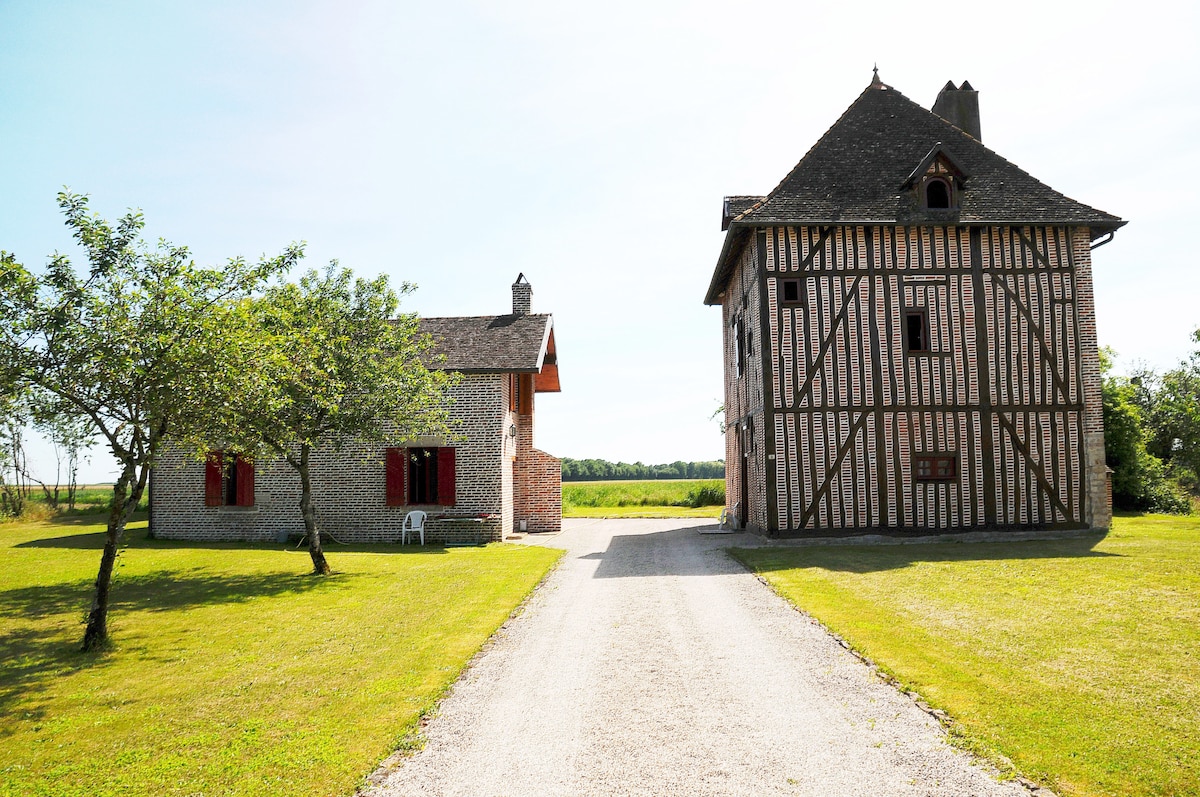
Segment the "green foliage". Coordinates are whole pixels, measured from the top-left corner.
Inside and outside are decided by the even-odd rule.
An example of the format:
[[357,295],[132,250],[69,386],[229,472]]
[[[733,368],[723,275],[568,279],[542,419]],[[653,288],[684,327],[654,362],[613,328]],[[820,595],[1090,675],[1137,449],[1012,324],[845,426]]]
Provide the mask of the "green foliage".
[[1113,469],[1113,504],[1119,509],[1187,514],[1191,509],[1191,501],[1182,489],[1168,477],[1162,461],[1147,450],[1147,433],[1138,401],[1138,391],[1145,388],[1124,377],[1111,375],[1112,352],[1103,350],[1101,360],[1103,377],[1102,392],[1106,458],[1108,466]]
[[690,489],[687,496],[684,500],[684,505],[694,508],[705,506],[724,506],[726,499],[724,482],[715,484],[703,485]]
[[85,417],[105,442],[120,467],[84,647],[97,648],[106,638],[108,589],[121,535],[145,488],[149,470],[163,439],[198,439],[222,420],[236,400],[245,371],[235,368],[238,354],[254,340],[251,328],[237,322],[237,301],[262,287],[270,276],[286,271],[301,256],[298,245],[252,266],[237,258],[220,268],[197,267],[187,249],[161,241],[153,248],[141,242],[142,214],[130,211],[114,225],[89,212],[87,197],[64,192],[58,196],[69,230],[88,258],[87,272],[80,274],[65,255],[56,254],[41,274],[30,273],[10,255],[0,252],[0,373],[48,393],[72,418]]
[[416,288],[407,282],[393,290],[385,274],[368,281],[333,263],[322,273],[310,270],[296,283],[276,284],[249,305],[258,334],[253,353],[244,359],[244,367],[258,369],[251,400],[243,402],[231,427],[224,430],[227,439],[252,451],[265,448],[284,456],[300,444],[341,446],[347,440],[401,440],[420,434],[447,434],[446,392],[457,376],[430,367],[431,338],[420,333],[415,314],[398,314],[400,298]]
[[598,459],[577,460],[568,458],[562,458],[562,477],[564,481],[652,480],[659,479],[725,479],[725,461],[689,462],[678,461],[657,465],[645,465],[641,462],[631,463],[619,462],[615,463]]
[[149,463],[155,445],[165,435],[176,437],[199,434],[222,415],[238,376],[232,357],[251,332],[229,321],[231,303],[261,287],[267,278],[287,270],[300,256],[299,246],[251,266],[236,258],[221,268],[198,268],[187,249],[161,241],[153,248],[141,243],[142,215],[132,211],[113,225],[88,212],[87,197],[65,193],[58,197],[70,230],[89,258],[88,272],[79,275],[66,255],[55,255],[41,275],[32,274],[7,255],[0,265],[3,362],[24,381],[37,385],[63,404],[61,409],[88,418],[122,466],[139,469]]
[[778,592],[815,617],[930,704],[947,711],[953,720],[952,738],[977,751],[1003,754],[1028,776],[1044,781],[1060,795],[1195,795],[1200,778],[1200,610],[1194,596],[1200,593],[1200,518],[1171,516],[1115,517],[1111,533],[1064,540],[937,545],[784,547],[737,551],[736,556],[765,577]]
[[1193,344],[1198,347],[1178,366],[1159,376],[1145,369],[1137,375],[1138,386],[1137,399],[1146,419],[1148,428],[1147,449],[1163,461],[1172,475],[1196,495],[1200,495],[1200,328],[1192,333]]
[[15,518],[24,515],[28,494],[25,473],[23,434],[28,419],[29,407],[27,386],[11,380],[0,386],[0,518]]
[[348,795],[398,745],[411,745],[420,722],[474,654],[557,560],[560,552],[541,547],[506,545],[448,549],[384,546],[350,548],[333,577],[313,580],[296,573],[296,553],[285,546],[170,543],[145,539],[144,525],[133,525],[117,576],[122,612],[114,618],[114,642],[103,656],[83,656],[75,648],[82,594],[93,577],[104,526],[72,523],[0,525],[0,711],[5,719],[0,741],[0,796],[51,797],[138,795]]
[[458,376],[430,367],[432,340],[419,332],[416,315],[397,315],[401,295],[415,290],[408,282],[393,291],[385,275],[372,280],[358,278],[333,262],[323,274],[311,270],[296,283],[275,284],[260,297],[242,304],[249,326],[257,332],[253,343],[239,352],[245,389],[222,426],[209,430],[229,448],[253,454],[264,452],[285,459],[298,473],[301,485],[300,506],[316,574],[330,570],[321,549],[318,513],[310,477],[311,451],[322,443],[338,449],[348,441],[402,441],[418,435],[449,435],[447,392]]

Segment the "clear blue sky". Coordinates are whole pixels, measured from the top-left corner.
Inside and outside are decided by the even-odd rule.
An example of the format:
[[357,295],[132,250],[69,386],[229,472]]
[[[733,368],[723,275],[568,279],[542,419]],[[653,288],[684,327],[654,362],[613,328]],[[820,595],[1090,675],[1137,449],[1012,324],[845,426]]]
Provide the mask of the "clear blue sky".
[[[188,245],[202,262],[277,252],[292,240],[305,240],[314,268],[334,258],[364,274],[385,273],[420,285],[406,307],[427,316],[507,312],[513,278],[523,271],[534,285],[534,310],[555,315],[564,393],[540,397],[537,445],[559,456],[655,461],[720,458],[724,448],[711,414],[721,400],[719,310],[701,305],[722,240],[718,216],[723,195],[769,192],[869,82],[875,61],[884,80],[927,108],[944,82],[968,79],[980,93],[984,143],[1056,189],[1132,222],[1094,256],[1100,340],[1131,360],[1166,368],[1188,352],[1188,333],[1200,324],[1200,273],[1192,241],[1200,172],[1200,28],[1194,3],[1140,2],[961,4],[940,9],[901,3],[711,2],[236,2],[6,2],[0,8],[0,246],[31,267],[71,245],[54,200],[62,186],[92,195],[93,208],[112,218],[133,206],[145,211],[148,235]],[[106,457],[97,455],[89,478],[106,474]]]

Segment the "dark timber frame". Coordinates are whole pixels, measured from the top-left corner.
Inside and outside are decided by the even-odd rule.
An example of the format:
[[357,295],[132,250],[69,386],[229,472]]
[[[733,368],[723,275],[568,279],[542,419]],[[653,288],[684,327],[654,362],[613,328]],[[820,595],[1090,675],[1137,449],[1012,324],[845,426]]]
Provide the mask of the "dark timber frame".
[[[1077,345],[1081,338],[1073,246],[1076,229],[1066,226],[1016,227],[952,225],[773,226],[756,232],[765,435],[767,534],[836,536],[880,529],[896,535],[926,533],[932,528],[1086,528],[1087,481],[1082,373]],[[958,468],[955,479],[917,480],[910,471],[914,454],[954,453]],[[907,353],[904,312],[917,307],[925,313],[928,351]],[[782,282],[800,279],[800,302],[783,302]],[[777,450],[776,431],[782,431],[784,450]]]

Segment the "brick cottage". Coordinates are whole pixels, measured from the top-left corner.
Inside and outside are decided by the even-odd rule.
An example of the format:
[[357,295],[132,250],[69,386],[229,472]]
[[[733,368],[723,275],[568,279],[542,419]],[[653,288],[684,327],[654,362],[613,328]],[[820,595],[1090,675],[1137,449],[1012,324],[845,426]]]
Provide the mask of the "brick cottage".
[[727,196],[722,217],[726,236],[705,301],[723,308],[727,493],[744,525],[771,536],[920,535],[934,530],[1105,529],[1109,519],[1090,252],[1126,222],[1050,189],[981,143],[978,95],[969,84],[944,86],[930,113],[876,77],[769,196]]
[[[427,512],[426,543],[465,544],[504,540],[515,531],[558,531],[561,527],[561,461],[533,447],[536,394],[560,391],[552,315],[531,313],[532,289],[522,274],[513,285],[512,314],[495,316],[422,318],[419,327],[434,338],[435,352],[445,357],[442,367],[463,375],[451,392],[450,415],[456,438],[420,437],[390,445],[348,445],[337,451],[325,446],[314,452],[312,474],[323,529],[340,542],[398,542],[405,513],[416,508]],[[248,461],[216,450],[201,462],[177,450],[167,450],[152,472],[150,508],[153,535],[165,539],[268,541],[305,533],[298,503],[300,492],[299,475],[281,460]]]

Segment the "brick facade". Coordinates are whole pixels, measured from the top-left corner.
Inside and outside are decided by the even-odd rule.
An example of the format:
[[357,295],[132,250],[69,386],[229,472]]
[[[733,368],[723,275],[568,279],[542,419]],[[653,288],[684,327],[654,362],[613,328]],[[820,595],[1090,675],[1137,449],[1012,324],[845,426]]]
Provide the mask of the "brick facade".
[[[742,254],[727,287],[722,317],[724,334],[726,458],[726,503],[738,505],[739,522],[749,528],[761,531],[768,527],[765,428],[762,316],[762,282],[758,275],[760,259],[764,253],[757,240],[752,240]],[[739,373],[739,344],[744,350]],[[740,328],[743,341],[737,341]]]
[[[558,531],[561,526],[561,472],[558,460],[532,448],[533,413],[519,415],[510,410],[509,374],[466,374],[450,393],[450,413],[455,439],[426,437],[393,442],[400,447],[455,447],[455,501],[453,506],[423,505],[387,506],[385,499],[384,445],[347,444],[339,450],[327,445],[314,452],[312,462],[314,489],[322,530],[340,543],[399,543],[404,516],[413,508],[429,512],[424,539],[431,544],[477,544],[507,539],[516,527],[515,520],[528,519],[531,531]],[[300,487],[297,473],[280,458],[256,462],[253,507],[205,506],[205,463],[178,449],[167,449],[153,472],[151,495],[153,535],[158,538],[216,541],[272,541],[304,535],[299,507]],[[515,438],[509,433],[514,424],[519,431]]]

